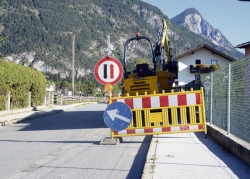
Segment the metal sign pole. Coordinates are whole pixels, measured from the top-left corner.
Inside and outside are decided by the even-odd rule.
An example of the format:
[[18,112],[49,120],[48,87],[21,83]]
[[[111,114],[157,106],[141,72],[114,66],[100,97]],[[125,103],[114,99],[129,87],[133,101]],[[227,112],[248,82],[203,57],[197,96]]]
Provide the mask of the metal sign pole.
[[231,93],[230,95],[231,87],[231,64],[229,64],[228,69],[229,70],[228,73],[228,89],[227,98],[228,102],[227,102],[228,104],[227,109],[228,107],[227,114],[227,134],[230,134],[230,105],[231,101],[230,97]]
[[107,38],[108,50],[108,56],[110,56],[110,36],[108,34]]
[[211,74],[211,78],[210,76],[211,82],[211,94],[210,98],[211,96],[210,100],[211,98],[210,103],[210,124],[212,124],[212,117],[213,113],[212,112],[213,108],[212,104],[213,100],[213,75],[214,75],[212,71]]

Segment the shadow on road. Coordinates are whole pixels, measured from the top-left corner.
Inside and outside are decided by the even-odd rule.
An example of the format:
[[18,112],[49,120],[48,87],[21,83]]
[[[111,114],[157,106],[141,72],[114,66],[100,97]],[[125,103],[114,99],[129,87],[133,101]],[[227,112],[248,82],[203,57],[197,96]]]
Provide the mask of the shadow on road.
[[24,120],[18,123],[20,124],[30,124],[19,130],[22,131],[27,131],[48,130],[54,130],[79,129],[100,128],[107,128],[107,127],[102,117],[104,111],[65,111],[67,112],[56,113],[58,114],[49,115],[42,117],[37,118],[29,121],[30,117],[29,115],[28,117],[23,119]]
[[144,167],[146,160],[147,155],[150,145],[152,138],[152,136],[145,136],[145,137],[138,151],[137,155],[136,155],[132,165],[126,178],[127,179],[141,179],[143,172]]

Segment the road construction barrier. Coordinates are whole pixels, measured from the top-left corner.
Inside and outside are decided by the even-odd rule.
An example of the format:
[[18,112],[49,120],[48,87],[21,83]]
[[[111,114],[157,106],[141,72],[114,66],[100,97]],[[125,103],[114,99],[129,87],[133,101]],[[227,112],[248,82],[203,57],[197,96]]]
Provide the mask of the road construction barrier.
[[128,96],[130,95],[128,93],[126,97],[118,97],[109,99],[109,104],[116,102],[122,102],[128,105],[131,109],[133,115],[132,120],[129,126],[124,130],[119,131],[115,131],[111,130],[111,137],[139,136],[144,135],[166,134],[173,133],[196,132],[205,132],[206,135],[207,133],[204,102],[203,87],[199,90],[193,91],[193,89],[190,91],[186,91],[166,93],[165,92],[158,94],[154,93],[148,95],[145,91],[145,95]]

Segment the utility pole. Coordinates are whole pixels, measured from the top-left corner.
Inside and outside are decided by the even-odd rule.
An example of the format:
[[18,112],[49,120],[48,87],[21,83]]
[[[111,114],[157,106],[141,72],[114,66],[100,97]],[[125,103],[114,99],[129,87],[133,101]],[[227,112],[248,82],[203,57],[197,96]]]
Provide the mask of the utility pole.
[[74,78],[75,72],[74,65],[75,51],[75,33],[73,33],[72,44],[72,96],[74,96]]
[[81,81],[79,79],[79,97],[80,95],[80,89]]

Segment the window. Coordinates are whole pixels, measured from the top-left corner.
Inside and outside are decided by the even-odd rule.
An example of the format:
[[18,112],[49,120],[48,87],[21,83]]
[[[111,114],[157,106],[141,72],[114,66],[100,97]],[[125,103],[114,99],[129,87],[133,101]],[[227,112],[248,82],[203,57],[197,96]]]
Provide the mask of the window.
[[201,64],[201,60],[200,59],[196,59],[195,64]]
[[218,64],[218,60],[211,60],[211,64]]

